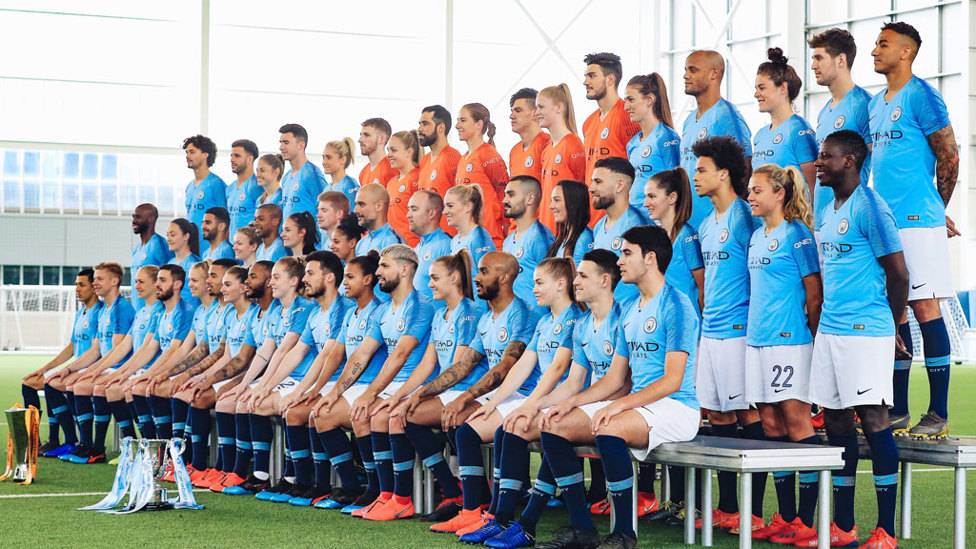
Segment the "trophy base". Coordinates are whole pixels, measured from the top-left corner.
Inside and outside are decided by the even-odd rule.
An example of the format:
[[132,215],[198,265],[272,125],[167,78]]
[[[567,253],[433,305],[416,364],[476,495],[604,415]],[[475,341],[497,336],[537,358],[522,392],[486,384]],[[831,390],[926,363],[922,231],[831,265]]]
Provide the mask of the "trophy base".
[[26,481],[28,477],[28,466],[24,464],[15,467],[12,476],[12,481],[17,483],[21,483]]
[[174,508],[173,504],[166,502],[153,502],[148,504],[141,510],[148,511],[159,511],[170,510]]

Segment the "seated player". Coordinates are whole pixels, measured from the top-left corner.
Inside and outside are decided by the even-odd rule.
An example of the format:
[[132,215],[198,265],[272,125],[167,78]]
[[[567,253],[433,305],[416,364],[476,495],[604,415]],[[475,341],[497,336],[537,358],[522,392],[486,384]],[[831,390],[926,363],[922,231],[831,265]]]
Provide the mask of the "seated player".
[[[199,226],[183,218],[177,218],[171,222],[166,234],[167,244],[175,256],[170,263],[180,266],[187,273],[194,264],[200,261],[200,238],[198,238]],[[195,307],[199,304],[191,294],[188,287],[184,287],[181,298]]]
[[[554,406],[543,419],[541,438],[546,458],[570,514],[571,526],[560,531],[548,542],[536,545],[541,548],[570,547],[636,547],[631,490],[634,480],[630,453],[641,461],[660,443],[691,440],[698,431],[699,415],[692,372],[698,335],[698,317],[686,295],[666,284],[665,273],[671,258],[672,245],[666,231],[656,226],[638,226],[625,231],[619,264],[622,282],[637,286],[640,294],[621,307],[622,324],[614,344],[614,355],[607,373],[588,389]],[[572,445],[596,442],[615,509],[613,532],[601,542],[587,509],[582,480],[582,468]]]
[[[533,292],[539,309],[546,312],[539,319],[530,343],[487,403],[473,413],[458,431],[458,454],[460,463],[474,462],[473,453],[480,455],[481,443],[494,439],[496,457],[492,498],[484,523],[480,528],[460,536],[460,541],[468,543],[482,543],[506,530],[514,514],[514,508],[529,480],[529,465],[528,442],[536,439],[539,432],[506,433],[502,426],[505,420],[528,401],[528,407],[547,408],[559,400],[551,400],[554,394],[574,394],[584,388],[585,368],[576,368],[571,373],[573,331],[581,312],[576,302],[574,285],[575,271],[570,258],[548,258],[535,267]],[[465,498],[479,496],[466,493]],[[501,511],[501,521],[496,520]]]
[[[97,342],[99,320],[105,306],[99,299],[99,295],[94,286],[95,273],[93,269],[82,269],[76,277],[75,284],[76,299],[83,305],[76,311],[71,335],[67,344],[57,355],[43,366],[23,378],[21,387],[24,407],[33,406],[40,409],[40,401],[38,391],[44,388],[46,378],[50,376],[55,368],[76,361],[84,355],[86,361],[98,359],[98,346],[93,344]],[[61,447],[58,418],[48,397],[48,414],[49,440],[39,448],[38,454],[42,456]],[[65,428],[65,438],[69,443],[76,440],[73,421]],[[67,429],[72,430],[69,436]],[[55,396],[55,403],[59,401]]]
[[[617,265],[617,255],[603,249],[587,252],[580,263],[574,282],[577,299],[587,304],[589,310],[578,318],[573,330],[573,355],[569,378],[550,393],[538,390],[545,385],[541,380],[535,391],[515,410],[506,416],[504,423],[503,447],[507,450],[510,440],[520,447],[518,440],[538,440],[540,419],[549,406],[564,400],[600,379],[609,369],[614,352],[613,346],[620,328],[620,307],[613,299],[614,286],[620,282],[620,269]],[[485,545],[498,548],[528,547],[535,543],[535,528],[546,505],[555,496],[556,482],[544,454],[543,460],[527,504],[516,523],[514,519],[513,498],[501,498],[494,519],[501,525],[509,524],[505,531],[486,540]],[[506,474],[508,460],[502,462],[502,479],[523,477]],[[652,507],[640,501],[638,510]],[[597,459],[591,466],[602,467]],[[546,376],[556,370],[551,366]]]

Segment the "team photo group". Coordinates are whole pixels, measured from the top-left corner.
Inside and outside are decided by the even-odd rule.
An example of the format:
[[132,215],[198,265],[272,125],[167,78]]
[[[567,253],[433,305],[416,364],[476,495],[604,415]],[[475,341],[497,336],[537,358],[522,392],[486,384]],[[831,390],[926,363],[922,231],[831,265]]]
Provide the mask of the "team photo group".
[[[521,139],[506,156],[493,146],[497,123],[482,103],[467,103],[454,113],[439,104],[420,109],[418,127],[396,131],[379,113],[364,113],[358,143],[347,137],[325,142],[320,167],[306,156],[310,136],[300,123],[279,128],[279,154],[261,154],[253,140],[229,143],[230,183],[211,172],[219,147],[203,134],[181,144],[193,177],[186,187],[186,216],[157,229],[158,210],[147,202],[131,213],[137,240],[129,271],[109,260],[76,273],[77,312],[70,340],[57,356],[22,379],[23,402],[45,410],[50,431],[40,454],[77,464],[104,464],[111,422],[123,437],[184,439],[191,485],[223,494],[329,510],[374,522],[418,517],[433,532],[496,548],[631,548],[637,545],[634,515],[678,525],[697,508],[686,508],[683,470],[668,468],[670,502],[655,493],[655,466],[641,462],[661,443],[688,441],[699,435],[820,445],[843,447],[844,468],[833,472],[830,546],[894,548],[899,458],[895,436],[935,439],[947,436],[950,343],[939,302],[953,296],[948,239],[958,233],[945,212],[957,181],[959,158],[949,114],[938,90],[912,72],[923,39],[912,25],[897,21],[881,27],[867,61],[887,82],[875,96],[856,85],[851,72],[858,51],[847,30],[830,29],[810,38],[804,53],[770,48],[765,60],[737,61],[756,69],[754,98],[769,122],[751,130],[736,106],[720,96],[727,61],[717,51],[695,50],[684,61],[683,95],[654,73],[624,79],[620,56],[594,52],[581,60],[582,84],[519,89],[510,99],[511,130]],[[739,509],[737,474],[719,472],[714,527],[777,544],[817,548],[818,473],[774,472],[775,513],[763,514],[767,474],[753,474],[751,509]],[[870,446],[878,523],[855,525],[854,505],[859,436]],[[830,99],[806,120],[795,112],[804,58]],[[421,517],[412,500],[418,463],[436,478],[440,504]],[[911,357],[925,355],[929,408],[908,410]],[[564,514],[566,526],[549,539],[536,539],[536,526],[547,507]],[[584,92],[597,107],[578,128],[572,94]],[[695,108],[678,128],[670,104],[691,96]],[[279,420],[285,466],[279,472],[272,449]],[[908,309],[918,322],[923,349],[913,348]],[[611,514],[613,531],[600,533],[591,516]],[[577,458],[578,446],[596,447],[600,458]],[[484,444],[491,444],[493,467],[485,467]],[[533,443],[541,443],[542,461],[530,459]],[[131,278],[131,298],[120,293],[126,278]],[[365,166],[353,173],[356,148]],[[462,147],[449,146],[452,130]]]

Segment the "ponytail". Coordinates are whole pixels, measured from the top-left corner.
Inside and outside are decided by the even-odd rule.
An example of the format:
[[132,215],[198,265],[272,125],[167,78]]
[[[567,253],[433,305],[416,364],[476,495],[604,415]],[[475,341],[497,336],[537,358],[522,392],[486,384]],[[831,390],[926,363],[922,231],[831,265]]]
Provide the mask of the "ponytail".
[[279,154],[266,154],[260,157],[259,161],[267,164],[273,171],[277,171],[276,180],[280,182],[283,175],[284,165],[283,157]]
[[369,250],[366,255],[356,257],[350,260],[349,259],[349,264],[358,266],[362,272],[363,276],[367,276],[371,277],[369,286],[371,289],[375,287],[378,281],[376,274],[380,258],[379,253],[375,250]]
[[677,200],[674,206],[675,212],[674,223],[669,237],[673,243],[685,225],[691,217],[693,204],[690,181],[687,172],[680,166],[671,170],[665,170],[657,173],[649,178],[668,195],[672,193],[677,194]]
[[574,282],[576,275],[576,270],[574,262],[571,257],[551,257],[540,261],[537,267],[543,269],[556,280],[561,279],[566,280],[567,291],[567,295],[574,304],[585,310],[585,306],[577,302]]
[[172,221],[172,224],[176,225],[184,235],[189,235],[188,244],[191,254],[198,256],[200,255],[200,247],[199,230],[197,225],[184,218],[177,218]]
[[794,166],[782,168],[774,164],[766,164],[756,169],[753,175],[761,174],[766,176],[771,182],[774,192],[784,189],[783,213],[786,220],[802,223],[812,230],[814,221],[813,208],[807,195],[805,179],[800,171]]
[[569,131],[574,134],[577,134],[577,129],[575,115],[570,88],[565,82],[556,86],[550,86],[545,88],[538,93],[544,95],[548,98],[557,103],[561,103],[564,107],[564,121]]
[[465,185],[461,184],[450,188],[447,192],[454,195],[463,202],[472,204],[472,217],[475,223],[480,225],[481,216],[484,201],[480,185],[474,184]]
[[395,133],[391,137],[391,139],[395,138],[401,142],[405,148],[412,149],[413,153],[411,159],[415,167],[418,166],[422,157],[422,148],[420,144],[418,132],[415,130],[406,130]]
[[316,250],[320,240],[320,236],[316,218],[309,211],[301,211],[289,215],[288,219],[292,220],[297,226],[299,230],[305,232],[302,244],[302,254],[306,255]]
[[458,275],[460,290],[463,297],[473,300],[474,296],[472,277],[470,275],[473,270],[473,261],[471,256],[467,249],[462,249],[455,254],[447,254],[436,259],[435,262],[441,264],[449,273]]
[[344,168],[348,168],[353,162],[355,144],[351,137],[346,137],[341,140],[329,141],[326,146],[334,149],[344,161]]
[[659,73],[655,72],[647,75],[638,75],[631,78],[627,85],[629,87],[636,87],[642,95],[653,95],[655,99],[652,110],[656,118],[672,129],[674,128],[667,92],[666,86],[663,79]]
[[482,133],[487,135],[487,143],[494,146],[494,142],[493,138],[496,132],[496,125],[490,121],[490,113],[486,107],[480,103],[470,103],[462,106],[462,110],[466,110],[475,122],[483,122],[483,128]]

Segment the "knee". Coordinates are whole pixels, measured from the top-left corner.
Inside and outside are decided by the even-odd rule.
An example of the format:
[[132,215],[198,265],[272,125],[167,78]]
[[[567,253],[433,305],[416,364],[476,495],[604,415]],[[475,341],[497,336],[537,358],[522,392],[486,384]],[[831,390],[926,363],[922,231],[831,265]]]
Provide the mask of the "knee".
[[370,423],[370,430],[378,432],[389,432],[390,418],[388,414],[384,412],[376,415],[371,418]]
[[865,433],[876,433],[887,429],[889,425],[888,411],[886,407],[882,405],[873,405],[871,406],[861,406],[857,407],[857,412],[862,424],[862,428]]
[[852,410],[835,410],[824,408],[824,414],[825,428],[830,433],[848,433],[854,431],[854,414]]

